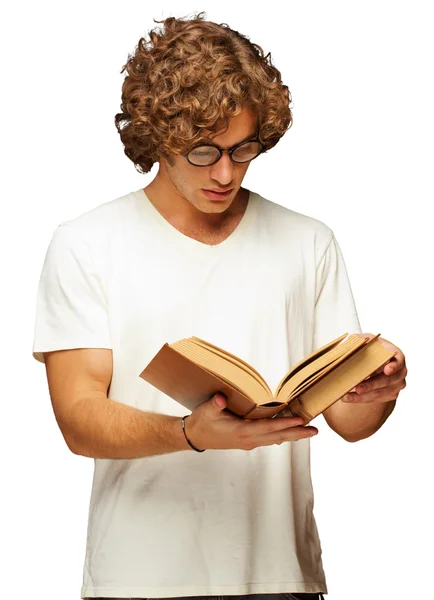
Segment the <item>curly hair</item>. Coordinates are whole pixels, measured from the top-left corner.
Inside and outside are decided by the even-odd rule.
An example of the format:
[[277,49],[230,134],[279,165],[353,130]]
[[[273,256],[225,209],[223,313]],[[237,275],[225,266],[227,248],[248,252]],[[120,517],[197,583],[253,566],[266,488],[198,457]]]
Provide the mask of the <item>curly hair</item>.
[[263,48],[251,42],[247,36],[231,29],[226,23],[218,24],[204,20],[205,13],[200,12],[191,19],[170,17],[154,23],[164,23],[164,29],[155,28],[149,32],[149,41],[143,36],[120,73],[127,72],[122,88],[121,112],[115,115],[115,124],[124,146],[124,152],[140,173],[147,173],[160,158],[187,153],[193,145],[209,139],[211,135],[227,129],[230,117],[236,116],[244,108],[252,108],[258,116],[258,137],[266,151],[272,148],[292,125],[291,96],[287,86],[282,84],[280,72],[273,66],[269,52],[265,57]]

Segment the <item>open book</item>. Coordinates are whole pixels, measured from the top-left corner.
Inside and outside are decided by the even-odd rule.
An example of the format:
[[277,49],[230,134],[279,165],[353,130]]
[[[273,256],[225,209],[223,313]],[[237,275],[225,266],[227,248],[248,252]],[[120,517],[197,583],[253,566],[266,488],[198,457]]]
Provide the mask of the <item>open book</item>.
[[238,416],[251,419],[279,416],[300,416],[307,423],[388,362],[395,355],[387,351],[378,338],[380,334],[371,339],[354,334],[344,334],[306,357],[285,374],[273,393],[264,379],[254,368],[239,358],[220,348],[197,337],[186,338],[170,344],[165,344],[141,373],[142,378],[187,408],[192,410],[202,402],[208,400],[217,392],[222,392],[227,398],[227,409]]

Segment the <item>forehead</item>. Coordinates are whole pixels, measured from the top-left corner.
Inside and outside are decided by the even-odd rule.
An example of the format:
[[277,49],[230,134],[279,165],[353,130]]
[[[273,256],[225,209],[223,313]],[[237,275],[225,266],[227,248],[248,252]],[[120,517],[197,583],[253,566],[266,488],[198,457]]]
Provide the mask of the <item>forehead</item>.
[[239,114],[229,119],[227,130],[222,133],[217,133],[209,138],[212,143],[222,147],[223,148],[230,147],[246,139],[255,135],[257,128],[257,115],[251,108],[244,108]]

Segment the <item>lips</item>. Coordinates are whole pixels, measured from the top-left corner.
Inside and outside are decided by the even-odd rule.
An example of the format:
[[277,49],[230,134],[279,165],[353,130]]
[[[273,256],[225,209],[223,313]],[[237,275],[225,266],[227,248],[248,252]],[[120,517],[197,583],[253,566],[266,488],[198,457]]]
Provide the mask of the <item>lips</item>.
[[204,189],[202,190],[205,196],[210,200],[215,200],[215,201],[227,199],[232,193],[234,189],[235,188],[231,188],[229,189],[224,191],[220,190],[217,191]]

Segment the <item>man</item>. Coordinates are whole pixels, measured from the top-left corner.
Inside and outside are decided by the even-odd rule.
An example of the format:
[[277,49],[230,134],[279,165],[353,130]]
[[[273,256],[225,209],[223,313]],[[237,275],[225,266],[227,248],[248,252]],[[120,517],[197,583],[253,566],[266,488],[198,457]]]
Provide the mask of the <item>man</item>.
[[[319,432],[315,426],[302,426],[298,417],[244,421],[224,411],[226,401],[220,393],[201,405],[182,421],[186,409],[142,380],[138,375],[164,343],[196,335],[228,350],[255,366],[273,387],[288,369],[306,355],[345,332],[361,333],[342,254],[332,231],[325,224],[271,202],[240,185],[252,160],[273,147],[291,124],[290,95],[277,70],[262,50],[228,27],[204,21],[201,14],[190,20],[166,18],[163,31],[151,30],[149,41],[142,39],[127,63],[121,110],[115,119],[127,155],[144,174],[158,161],[158,174],[148,186],[106,203],[57,227],[50,244],[41,275],[33,355],[45,364],[56,419],[71,452],[96,459],[90,506],[82,598],[154,598],[271,595],[277,600],[318,599],[327,591],[313,509],[308,439]],[[403,353],[386,340],[382,343],[398,354],[387,367],[323,413],[327,424],[346,440],[352,442],[371,436],[388,418],[405,383],[406,369]]]

